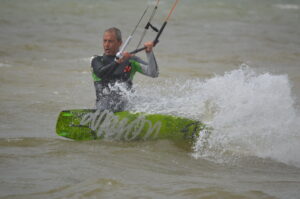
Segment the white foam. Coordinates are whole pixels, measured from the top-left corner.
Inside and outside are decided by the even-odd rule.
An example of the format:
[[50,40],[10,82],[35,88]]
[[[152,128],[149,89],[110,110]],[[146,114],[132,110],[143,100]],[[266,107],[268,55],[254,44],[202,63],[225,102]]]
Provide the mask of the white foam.
[[214,130],[208,141],[209,147],[203,148],[203,142],[200,137],[195,147],[196,155],[208,153],[210,154],[214,151],[219,154],[231,153],[237,155],[251,155],[266,158],[271,158],[288,164],[292,164],[300,166],[300,158],[297,151],[300,151],[299,136],[300,123],[294,107],[294,101],[291,94],[291,87],[287,75],[257,74],[249,68],[241,68],[241,69],[229,72],[222,76],[218,76],[205,82],[203,91],[209,95],[209,99],[214,106],[215,111],[213,119],[210,123]]
[[299,6],[294,4],[277,4],[274,6],[280,9],[297,10],[299,9]]
[[287,75],[257,74],[250,68],[245,66],[227,73],[222,76],[216,76],[205,81],[198,79],[184,81],[176,80],[169,80],[164,82],[159,86],[152,84],[134,87],[138,91],[131,98],[132,109],[138,111],[157,113],[174,114],[204,121],[210,125],[214,129],[210,137],[204,134],[200,136],[195,146],[195,157],[214,157],[218,156],[221,160],[223,154],[232,154],[235,156],[255,156],[263,158],[271,158],[278,161],[299,166],[300,168],[300,157],[298,153],[300,150],[300,138],[299,134],[300,126],[299,117],[294,106],[294,100],[291,93],[291,86]]

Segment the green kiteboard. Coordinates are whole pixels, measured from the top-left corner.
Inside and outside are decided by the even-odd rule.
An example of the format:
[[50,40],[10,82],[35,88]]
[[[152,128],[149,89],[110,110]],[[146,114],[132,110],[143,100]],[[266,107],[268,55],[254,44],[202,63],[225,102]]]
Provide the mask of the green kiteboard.
[[135,140],[152,140],[165,139],[192,144],[199,135],[199,132],[208,128],[201,122],[185,118],[168,115],[158,114],[133,113],[125,111],[113,113],[106,111],[100,111],[93,109],[77,109],[75,110],[65,110],[60,113],[57,122],[56,129],[56,133],[61,136],[72,139],[77,140],[113,139],[114,140],[130,141]]

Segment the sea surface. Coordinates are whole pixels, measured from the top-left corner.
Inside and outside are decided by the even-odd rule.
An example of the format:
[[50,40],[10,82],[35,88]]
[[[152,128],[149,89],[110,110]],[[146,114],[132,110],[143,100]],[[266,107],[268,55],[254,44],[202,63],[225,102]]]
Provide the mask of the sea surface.
[[[136,142],[123,142],[111,140],[77,142],[56,136],[55,129],[57,117],[60,111],[67,109],[94,108],[95,94],[90,69],[90,56],[102,54],[102,34],[105,29],[114,26],[121,28],[124,40],[129,36],[146,6],[150,7],[127,50],[134,50],[155,2],[147,0],[0,0],[0,176],[0,199],[77,198],[168,198],[177,199],[188,198],[207,199],[211,198],[246,199],[300,199],[300,0],[180,0],[154,50],[160,70],[160,76],[154,79],[138,74],[134,81],[134,93],[128,96],[130,111],[170,114],[203,121],[213,129],[209,137],[201,134],[190,150],[184,149],[167,140]],[[157,28],[162,25],[174,1],[170,0],[161,0],[156,14],[152,22]],[[153,40],[156,33],[149,30],[144,41]],[[140,53],[141,58],[145,58],[144,53]]]

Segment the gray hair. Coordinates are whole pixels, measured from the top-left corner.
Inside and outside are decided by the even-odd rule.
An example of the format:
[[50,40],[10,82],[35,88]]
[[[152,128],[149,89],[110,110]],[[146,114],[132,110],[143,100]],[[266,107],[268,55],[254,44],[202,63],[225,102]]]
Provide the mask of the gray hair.
[[116,39],[120,42],[122,42],[122,37],[121,32],[118,28],[114,27],[110,28],[104,31],[107,32],[111,32],[115,33],[116,37]]

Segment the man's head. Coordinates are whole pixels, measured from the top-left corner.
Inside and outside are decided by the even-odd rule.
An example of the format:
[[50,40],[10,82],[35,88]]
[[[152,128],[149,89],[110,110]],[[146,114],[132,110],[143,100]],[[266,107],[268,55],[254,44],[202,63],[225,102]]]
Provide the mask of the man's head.
[[117,28],[113,27],[106,30],[103,35],[103,47],[105,55],[116,55],[116,54],[119,50],[119,49],[122,44],[122,40],[121,31]]

